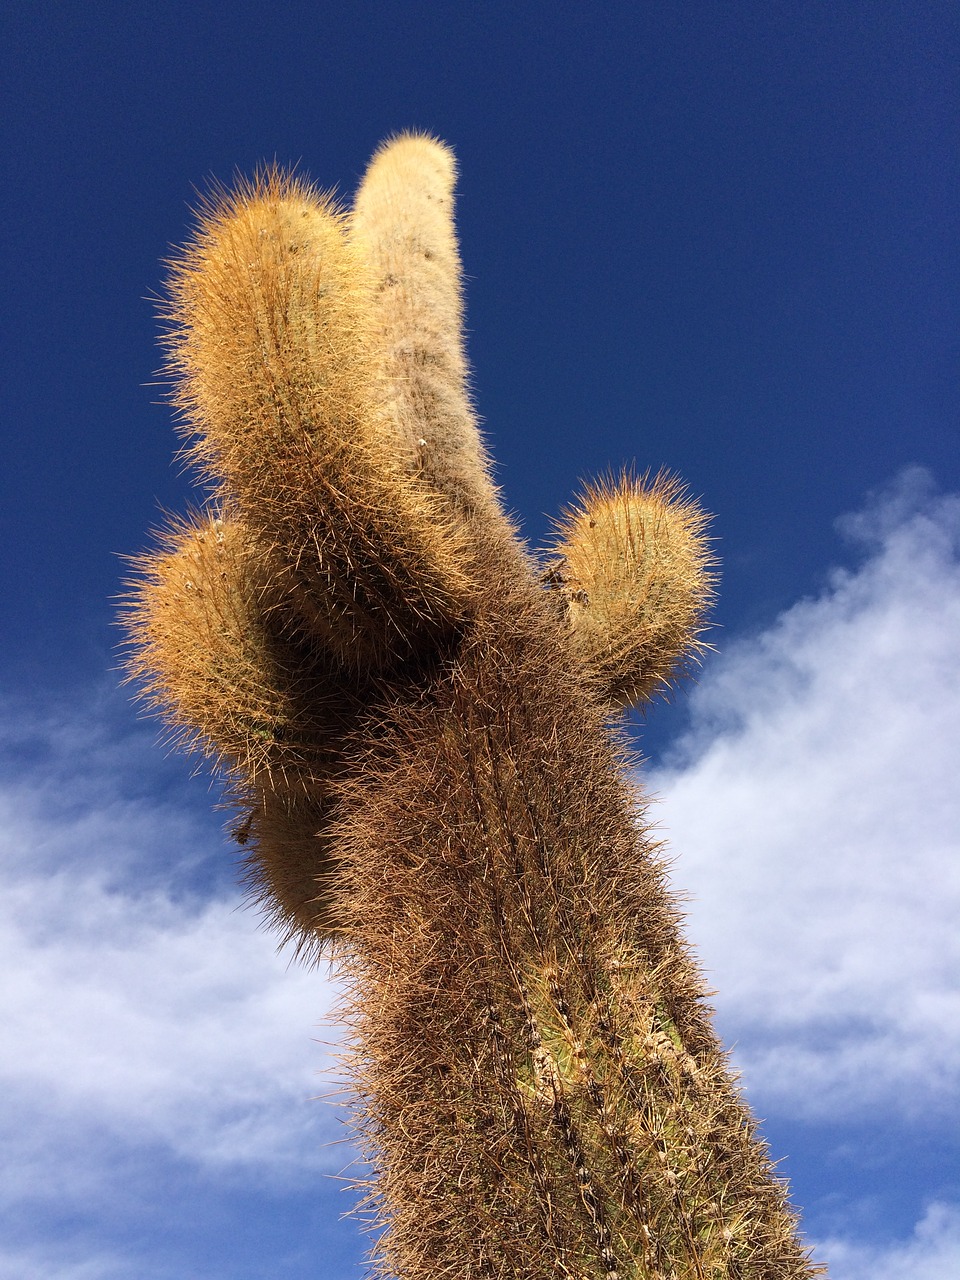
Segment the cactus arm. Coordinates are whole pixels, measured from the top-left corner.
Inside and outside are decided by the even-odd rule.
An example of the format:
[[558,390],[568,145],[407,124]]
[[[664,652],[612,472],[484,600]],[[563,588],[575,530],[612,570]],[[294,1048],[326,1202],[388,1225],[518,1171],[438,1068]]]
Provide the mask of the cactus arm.
[[293,618],[264,605],[269,567],[245,525],[231,516],[209,511],[188,520],[174,522],[159,538],[159,548],[137,560],[137,576],[127,603],[125,625],[133,643],[126,665],[129,677],[139,682],[143,695],[188,748],[198,748],[226,773],[309,795],[322,785],[346,728],[355,720],[362,696],[329,661],[317,656]]
[[347,922],[340,901],[342,862],[329,830],[337,802],[335,776],[331,774],[327,789],[310,795],[298,795],[270,787],[247,784],[239,790],[245,816],[234,828],[233,835],[246,849],[242,880],[251,900],[261,906],[264,916],[277,934],[279,947],[290,946],[296,958],[308,965],[321,961],[330,943],[341,935]]
[[570,642],[595,682],[598,697],[617,708],[645,702],[670,685],[707,648],[699,637],[715,593],[715,562],[705,531],[707,518],[676,479],[662,472],[650,482],[627,475],[590,486],[558,523],[558,534],[543,580],[556,595],[567,624]]
[[371,266],[376,282],[376,313],[382,369],[388,401],[412,461],[430,482],[464,511],[481,510],[488,520],[503,521],[500,506],[490,475],[490,460],[481,439],[469,394],[463,336],[462,274],[454,220],[455,159],[451,150],[438,140],[423,135],[403,134],[383,144],[374,155],[356,195],[351,222],[353,236]]
[[251,534],[237,517],[208,512],[174,523],[160,536],[158,548],[138,561],[124,621],[132,642],[126,661],[128,678],[138,683],[144,700],[158,712],[182,747],[197,749],[213,761],[246,816],[233,830],[246,849],[246,884],[285,939],[310,959],[341,926],[335,905],[336,857],[324,834],[333,807],[335,778],[344,766],[348,741],[367,712],[371,694],[308,641],[299,618],[279,604],[266,606],[269,567]]
[[348,239],[342,215],[303,181],[268,172],[230,194],[221,193],[204,209],[193,242],[174,264],[170,282],[168,364],[195,461],[222,486],[273,558],[272,584],[299,609],[320,641],[345,665],[374,671],[429,651],[469,615],[470,582],[463,567],[462,534],[433,494],[405,470],[396,428],[383,407],[378,381],[370,274]]

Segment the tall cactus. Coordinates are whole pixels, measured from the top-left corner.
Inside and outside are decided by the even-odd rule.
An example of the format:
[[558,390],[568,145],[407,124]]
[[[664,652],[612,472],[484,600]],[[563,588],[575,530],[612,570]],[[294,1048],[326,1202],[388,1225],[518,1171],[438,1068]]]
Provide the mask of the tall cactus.
[[539,561],[522,544],[499,502],[466,387],[459,258],[453,222],[454,157],[428,137],[403,135],[377,151],[349,214],[335,208],[304,181],[271,171],[211,200],[171,276],[168,359],[192,454],[216,493],[210,509],[174,527],[142,562],[128,614],[132,674],[176,732],[214,757],[245,811],[236,836],[248,847],[247,878],[285,936],[311,957],[331,940],[347,983],[359,1128],[377,1172],[367,1191],[380,1273],[415,1280],[451,1277],[761,1280],[813,1276],[796,1224],[711,1027],[702,980],[687,950],[614,721],[619,708],[654,697],[696,654],[713,578],[703,515],[675,480],[621,478],[590,487],[559,522],[555,547]]

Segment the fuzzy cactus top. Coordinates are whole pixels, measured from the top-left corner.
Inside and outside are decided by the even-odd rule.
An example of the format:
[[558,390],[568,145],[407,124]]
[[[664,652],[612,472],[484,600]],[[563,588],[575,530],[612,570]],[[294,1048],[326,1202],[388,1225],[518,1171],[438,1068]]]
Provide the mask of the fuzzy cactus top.
[[140,565],[128,613],[132,673],[175,732],[216,759],[245,814],[235,833],[247,849],[247,880],[282,932],[309,958],[331,940],[348,985],[358,1123],[376,1170],[366,1203],[380,1231],[374,1257],[381,1273],[411,1280],[446,1277],[763,1280],[814,1275],[787,1203],[712,1030],[701,978],[688,953],[615,725],[617,709],[652,697],[694,660],[714,580],[703,515],[676,480],[619,478],[589,487],[559,522],[555,545],[539,560],[523,544],[500,503],[468,394],[450,149],[427,136],[401,135],[376,152],[350,212],[340,211],[305,182],[271,170],[207,202],[192,241],[172,266],[167,360],[191,453],[215,496],[204,510],[171,527]]

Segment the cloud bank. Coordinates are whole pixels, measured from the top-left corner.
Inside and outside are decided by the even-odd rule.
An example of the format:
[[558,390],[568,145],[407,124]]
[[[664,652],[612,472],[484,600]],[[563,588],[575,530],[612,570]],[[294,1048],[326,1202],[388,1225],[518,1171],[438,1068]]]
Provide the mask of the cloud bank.
[[38,1200],[85,1203],[98,1199],[119,1168],[149,1149],[161,1149],[165,1158],[224,1173],[255,1169],[259,1178],[300,1178],[343,1165],[344,1157],[330,1144],[343,1138],[336,1113],[313,1099],[332,1086],[332,1058],[318,1042],[335,990],[320,972],[291,968],[256,922],[214,860],[224,859],[217,817],[206,814],[182,782],[164,795],[167,770],[157,757],[151,731],[125,731],[119,738],[94,714],[19,706],[5,718],[0,744],[6,765],[0,788],[0,968],[6,977],[0,989],[0,1090],[0,1137],[7,1157],[0,1173],[0,1203],[22,1204]]
[[714,987],[723,1030],[735,1040],[749,1095],[761,1108],[814,1117],[860,1117],[875,1112],[957,1118],[960,1079],[960,717],[960,498],[933,496],[928,476],[915,469],[860,514],[839,523],[865,559],[857,571],[835,571],[820,596],[798,603],[760,636],[730,646],[692,695],[692,729],[651,782],[662,798],[660,821],[675,854],[674,883],[693,896],[688,906],[691,934]]

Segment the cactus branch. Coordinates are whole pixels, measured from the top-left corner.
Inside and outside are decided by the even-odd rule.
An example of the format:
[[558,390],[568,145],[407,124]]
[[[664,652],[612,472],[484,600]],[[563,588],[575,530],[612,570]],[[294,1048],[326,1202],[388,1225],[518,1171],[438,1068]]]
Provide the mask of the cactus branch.
[[488,520],[502,520],[499,499],[490,478],[490,461],[481,441],[467,387],[467,366],[462,337],[462,275],[453,214],[456,166],[452,151],[441,142],[423,135],[404,134],[383,145],[375,154],[356,195],[351,222],[354,238],[373,268],[377,293],[378,346],[390,405],[408,452],[433,485],[464,509],[480,508]]
[[662,471],[651,481],[624,475],[589,486],[576,504],[558,521],[558,536],[544,580],[559,595],[573,645],[596,678],[600,696],[618,707],[648,701],[682,674],[707,648],[700,638],[715,591],[715,561],[705,534],[707,518],[677,479]]
[[374,348],[373,290],[370,272],[345,233],[344,217],[302,180],[267,171],[231,194],[219,193],[203,210],[194,240],[172,266],[168,309],[167,364],[195,462],[227,492],[271,556],[273,581],[342,664],[377,671],[456,628],[469,613],[470,582],[462,562],[460,532],[435,496],[403,467],[395,426],[383,403]]

